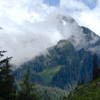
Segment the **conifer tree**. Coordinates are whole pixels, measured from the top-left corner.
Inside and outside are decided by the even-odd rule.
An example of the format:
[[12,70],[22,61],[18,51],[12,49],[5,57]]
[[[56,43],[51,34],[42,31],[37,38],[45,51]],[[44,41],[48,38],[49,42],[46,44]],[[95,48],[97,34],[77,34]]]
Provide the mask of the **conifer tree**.
[[4,100],[15,100],[15,91],[16,93],[15,87],[14,78],[11,74],[12,70],[11,69],[11,64],[10,66],[9,61],[11,58],[12,57],[8,58],[2,59],[4,55],[4,53],[7,51],[0,51],[0,98],[2,98]]
[[18,94],[18,100],[20,99],[23,100],[32,100],[30,96],[30,89],[31,87],[29,83],[29,74],[28,70],[26,74],[25,74],[23,79],[20,85],[20,90]]
[[36,86],[34,84],[30,82],[30,71],[28,68],[27,71],[24,75],[23,79],[20,85],[20,91],[18,93],[17,100],[39,100],[38,96],[37,96],[36,92],[33,91],[33,87]]

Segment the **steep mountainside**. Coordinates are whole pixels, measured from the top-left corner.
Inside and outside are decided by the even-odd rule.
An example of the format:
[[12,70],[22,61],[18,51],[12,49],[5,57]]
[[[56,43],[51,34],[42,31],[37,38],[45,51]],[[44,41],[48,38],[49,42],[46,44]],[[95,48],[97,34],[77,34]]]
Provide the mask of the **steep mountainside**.
[[40,83],[44,85],[55,86],[62,88],[69,88],[71,86],[78,85],[76,84],[86,83],[92,80],[93,78],[93,66],[94,66],[93,62],[94,58],[92,54],[91,53],[86,51],[83,49],[77,51],[74,47],[69,41],[65,40],[61,40],[57,45],[53,47],[48,50],[48,54],[46,55],[42,55],[35,58],[35,59],[28,62],[24,64],[18,69],[14,72],[14,74],[18,80],[19,79],[22,77],[25,70],[30,69],[31,77],[31,81],[33,82]]
[[[64,39],[59,41],[56,45],[50,48],[48,48],[48,52],[47,54],[38,56],[31,60],[23,64],[13,73],[15,76],[17,80],[21,80],[23,76],[23,73],[28,69],[30,69],[31,78],[30,81],[44,85],[55,87],[55,86],[58,87],[62,88],[71,89],[78,85],[79,84],[87,83],[98,77],[100,74],[100,52],[100,37],[98,36],[93,32],[87,28],[78,26],[74,19],[64,16],[59,16],[58,20],[57,18],[57,22],[60,26],[61,24],[62,33],[65,38]],[[66,37],[68,33],[68,32],[70,33],[70,37]],[[68,28],[69,28],[72,27],[72,28],[71,32],[70,29],[67,33]]]

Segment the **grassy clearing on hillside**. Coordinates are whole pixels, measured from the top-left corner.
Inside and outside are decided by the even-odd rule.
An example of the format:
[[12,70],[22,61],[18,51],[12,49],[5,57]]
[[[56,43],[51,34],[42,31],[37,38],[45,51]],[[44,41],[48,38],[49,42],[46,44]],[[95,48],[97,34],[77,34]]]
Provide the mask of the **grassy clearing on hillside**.
[[52,80],[53,76],[60,70],[61,66],[56,66],[58,67],[54,67],[43,70],[43,72],[39,72],[38,75],[40,75],[42,78],[45,85],[49,85],[49,84]]

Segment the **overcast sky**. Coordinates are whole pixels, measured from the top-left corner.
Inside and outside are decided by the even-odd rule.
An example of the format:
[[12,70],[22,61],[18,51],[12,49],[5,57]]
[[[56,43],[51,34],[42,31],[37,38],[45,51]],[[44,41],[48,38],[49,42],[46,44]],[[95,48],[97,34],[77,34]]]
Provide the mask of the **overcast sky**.
[[0,0],[0,27],[2,27],[4,29],[0,31],[0,48],[3,49],[7,49],[9,53],[9,55],[11,55],[15,57],[15,61],[17,60],[18,62],[23,61],[26,59],[29,59],[36,55],[40,52],[45,50],[47,48],[55,44],[61,39],[62,39],[62,36],[56,26],[53,26],[54,22],[55,22],[53,19],[53,15],[59,13],[63,13],[63,14],[72,16],[78,23],[79,25],[88,27],[89,28],[95,32],[96,34],[100,35],[100,0]]

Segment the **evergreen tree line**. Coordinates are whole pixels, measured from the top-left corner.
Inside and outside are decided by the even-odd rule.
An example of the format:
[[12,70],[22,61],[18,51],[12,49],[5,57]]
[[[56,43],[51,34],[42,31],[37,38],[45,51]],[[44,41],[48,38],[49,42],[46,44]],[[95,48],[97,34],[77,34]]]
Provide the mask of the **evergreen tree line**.
[[39,98],[39,96],[35,93],[37,92],[33,92],[33,89],[35,85],[34,84],[29,82],[30,77],[29,73],[30,75],[30,71],[28,69],[24,76],[23,80],[20,82],[16,82],[13,75],[12,74],[12,67],[9,62],[12,58],[13,57],[10,57],[4,58],[4,53],[7,51],[0,51],[0,100],[38,100]]

